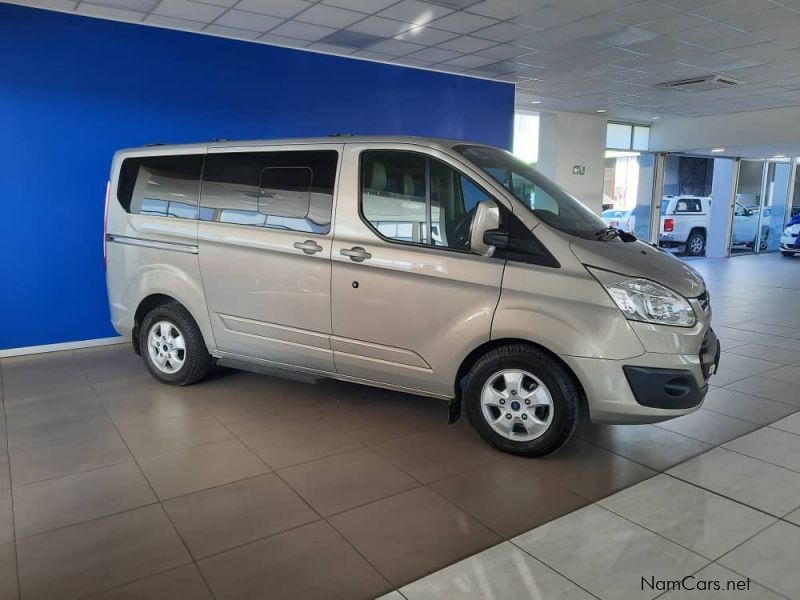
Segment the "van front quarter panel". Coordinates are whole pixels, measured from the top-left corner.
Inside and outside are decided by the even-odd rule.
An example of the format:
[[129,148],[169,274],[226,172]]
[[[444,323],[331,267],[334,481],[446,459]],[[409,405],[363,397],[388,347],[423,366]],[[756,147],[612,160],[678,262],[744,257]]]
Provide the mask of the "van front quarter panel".
[[[509,261],[506,266],[502,291],[492,327],[492,339],[512,338],[529,340],[558,355],[594,358],[623,359],[640,355],[645,351],[630,325],[597,282],[581,266],[575,268],[565,265],[557,269]],[[569,289],[571,294],[565,295],[564,289]]]

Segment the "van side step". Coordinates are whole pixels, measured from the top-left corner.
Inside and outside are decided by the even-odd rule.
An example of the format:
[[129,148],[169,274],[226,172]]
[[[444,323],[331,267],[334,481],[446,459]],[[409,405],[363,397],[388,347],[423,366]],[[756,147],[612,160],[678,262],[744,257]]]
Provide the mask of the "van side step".
[[317,384],[322,382],[329,378],[318,375],[285,369],[277,367],[260,364],[244,360],[228,357],[221,357],[217,359],[216,364],[220,366],[233,368],[260,374],[273,376],[311,384]]

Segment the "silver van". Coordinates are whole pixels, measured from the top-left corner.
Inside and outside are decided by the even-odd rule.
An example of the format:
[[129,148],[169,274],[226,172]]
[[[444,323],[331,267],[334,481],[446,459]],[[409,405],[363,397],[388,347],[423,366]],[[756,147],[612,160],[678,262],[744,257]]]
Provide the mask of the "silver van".
[[688,265],[624,232],[606,226],[599,216],[530,167],[501,149],[460,141],[404,137],[333,137],[329,138],[142,147],[115,153],[106,206],[107,283],[114,328],[128,337],[156,380],[182,386],[202,380],[213,364],[311,379],[332,378],[449,400],[451,421],[459,417],[462,404],[475,430],[493,446],[507,452],[535,457],[554,451],[570,438],[581,418],[608,423],[647,423],[687,414],[700,406],[719,360],[719,344],[710,326],[709,296],[702,278]]

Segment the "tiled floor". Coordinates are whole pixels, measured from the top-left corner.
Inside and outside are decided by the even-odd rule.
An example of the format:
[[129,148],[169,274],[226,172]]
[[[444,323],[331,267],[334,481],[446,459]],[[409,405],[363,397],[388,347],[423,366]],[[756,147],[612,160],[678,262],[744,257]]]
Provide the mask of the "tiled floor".
[[800,597],[796,558],[800,549],[800,414],[800,354],[800,261],[767,256],[694,261],[711,286],[715,326],[725,347],[721,370],[702,411],[659,425],[586,427],[565,450],[545,459],[525,460],[497,453],[481,442],[464,421],[447,426],[445,403],[337,382],[314,386],[239,372],[222,372],[202,384],[178,389],[154,383],[127,345],[0,360],[4,413],[0,429],[0,598],[257,598],[372,598],[391,591],[395,598],[491,597],[496,598],[651,598],[661,593],[639,590],[640,577],[672,578],[689,573],[720,579],[750,577],[760,586],[751,590],[751,598]]

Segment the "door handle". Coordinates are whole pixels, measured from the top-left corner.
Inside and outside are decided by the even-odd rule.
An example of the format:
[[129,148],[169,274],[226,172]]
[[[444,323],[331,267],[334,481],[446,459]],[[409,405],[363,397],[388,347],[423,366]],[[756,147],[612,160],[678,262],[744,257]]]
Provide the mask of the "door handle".
[[372,257],[372,255],[362,247],[356,246],[350,249],[341,249],[339,253],[343,256],[349,257],[352,261],[357,262],[361,262]]
[[317,244],[312,240],[307,240],[303,242],[295,242],[293,245],[294,248],[301,250],[308,255],[312,255],[323,250],[323,247]]

